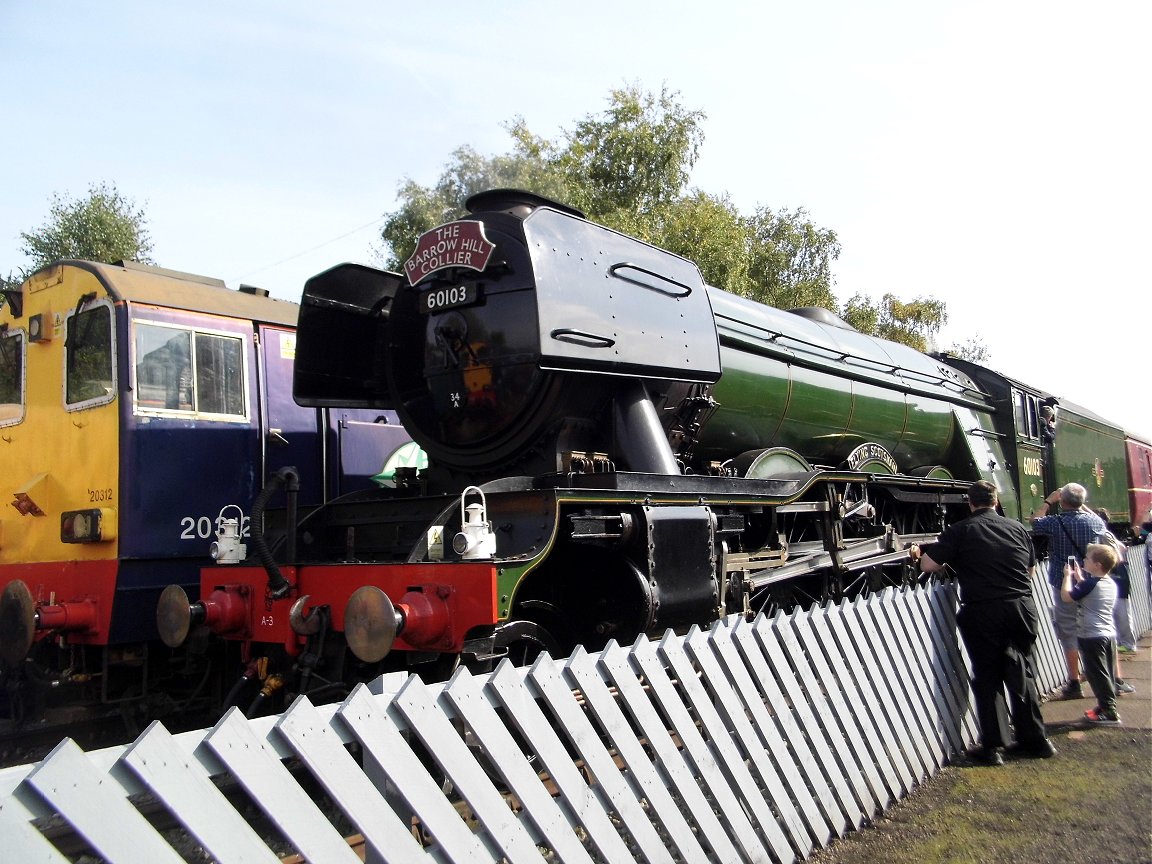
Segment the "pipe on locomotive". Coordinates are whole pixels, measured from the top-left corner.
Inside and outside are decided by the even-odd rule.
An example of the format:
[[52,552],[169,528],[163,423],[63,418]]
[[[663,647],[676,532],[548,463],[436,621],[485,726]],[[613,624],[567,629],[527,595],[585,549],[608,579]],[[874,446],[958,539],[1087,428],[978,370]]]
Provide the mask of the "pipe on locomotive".
[[282,574],[268,545],[264,530],[264,510],[273,495],[283,488],[286,494],[287,510],[286,554],[288,562],[295,560],[295,527],[297,512],[297,497],[299,490],[299,473],[295,467],[287,466],[276,471],[254,501],[251,516],[252,539],[257,558],[268,574],[268,590],[272,599],[280,599],[288,595],[292,586]]

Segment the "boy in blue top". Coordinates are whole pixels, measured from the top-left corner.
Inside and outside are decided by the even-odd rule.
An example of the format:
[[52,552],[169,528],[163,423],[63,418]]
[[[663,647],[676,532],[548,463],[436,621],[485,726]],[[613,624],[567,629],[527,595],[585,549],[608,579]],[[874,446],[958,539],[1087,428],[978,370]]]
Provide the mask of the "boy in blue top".
[[1112,546],[1094,543],[1087,545],[1083,570],[1071,555],[1064,567],[1061,594],[1065,602],[1075,602],[1080,608],[1077,639],[1085,673],[1097,699],[1097,707],[1084,713],[1087,719],[1094,724],[1118,725],[1120,721],[1116,708],[1117,694],[1114,675],[1116,653],[1113,609],[1117,596],[1117,587],[1109,574],[1119,560]]

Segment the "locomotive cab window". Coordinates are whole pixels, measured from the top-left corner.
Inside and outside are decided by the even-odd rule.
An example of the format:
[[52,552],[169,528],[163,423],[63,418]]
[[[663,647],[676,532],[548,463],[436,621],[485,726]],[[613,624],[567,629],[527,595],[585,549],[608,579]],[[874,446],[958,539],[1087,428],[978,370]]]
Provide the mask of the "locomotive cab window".
[[65,401],[69,410],[77,410],[111,402],[115,398],[116,386],[113,358],[114,348],[111,307],[106,301],[85,306],[82,300],[78,310],[67,319],[65,358]]
[[23,420],[24,408],[25,357],[24,336],[22,331],[0,333],[0,426],[12,425]]
[[1024,439],[1035,440],[1039,438],[1038,404],[1035,396],[1021,391],[1014,391],[1014,403],[1015,423],[1018,437]]
[[221,419],[244,420],[247,416],[243,340],[239,336],[207,332],[153,323],[137,322],[135,328],[135,405],[137,414],[176,413]]

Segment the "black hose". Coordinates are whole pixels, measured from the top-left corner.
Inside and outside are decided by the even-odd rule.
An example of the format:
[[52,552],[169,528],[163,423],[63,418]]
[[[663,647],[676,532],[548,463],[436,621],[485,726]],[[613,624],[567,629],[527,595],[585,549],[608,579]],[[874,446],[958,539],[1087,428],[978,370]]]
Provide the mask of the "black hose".
[[238,700],[241,689],[252,679],[242,675],[235,683],[223,701],[222,714],[234,705]]
[[286,489],[290,503],[288,515],[290,520],[286,527],[288,535],[294,538],[296,527],[294,523],[296,495],[299,488],[299,476],[295,467],[284,467],[275,472],[256,498],[253,504],[251,516],[251,534],[254,548],[257,558],[268,574],[268,592],[273,599],[284,598],[290,591],[292,586],[282,574],[273,556],[264,533],[263,517],[265,508],[272,496],[282,488]]

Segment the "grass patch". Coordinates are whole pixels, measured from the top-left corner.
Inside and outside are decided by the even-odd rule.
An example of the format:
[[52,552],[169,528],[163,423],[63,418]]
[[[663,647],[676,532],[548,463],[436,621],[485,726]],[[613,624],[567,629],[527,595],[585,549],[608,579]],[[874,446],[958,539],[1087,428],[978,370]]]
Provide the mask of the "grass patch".
[[1146,730],[1094,729],[1053,737],[1060,754],[1052,760],[1010,760],[1002,767],[951,765],[877,820],[874,826],[852,835],[813,857],[815,864],[867,864],[885,862],[892,864],[987,864],[991,862],[1073,864],[1092,861],[1143,864],[1152,860],[1152,734]]

